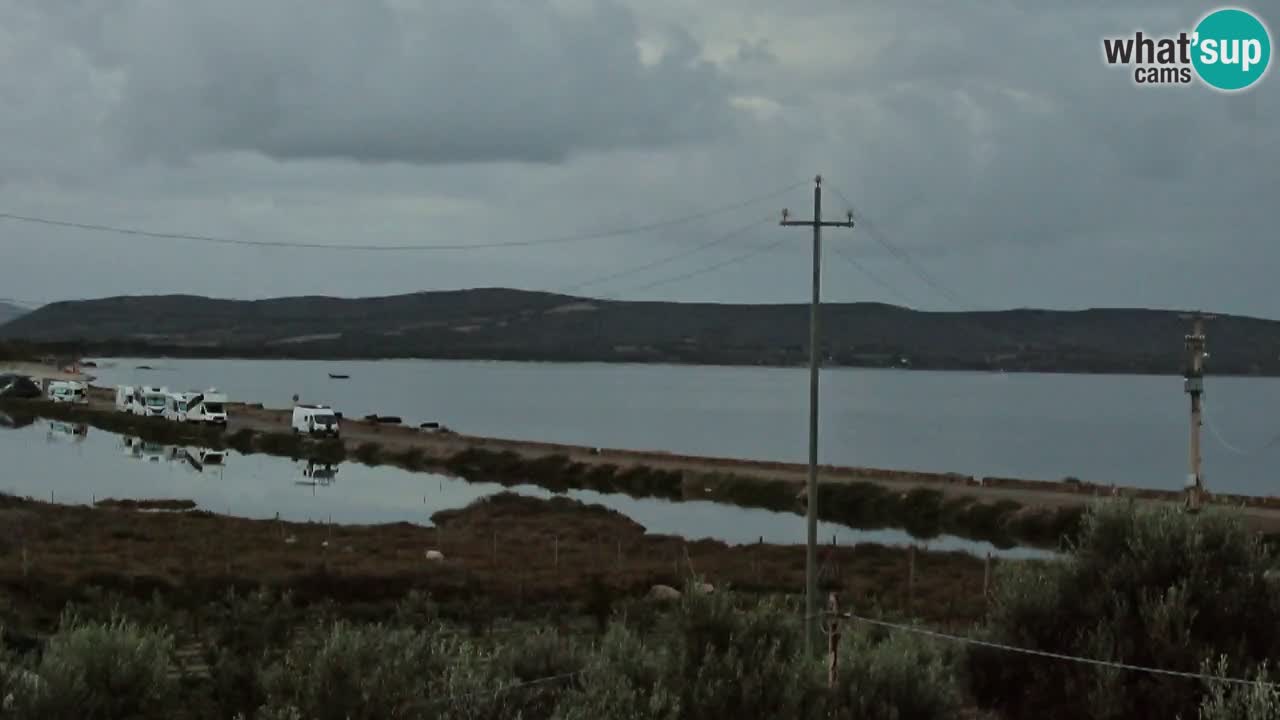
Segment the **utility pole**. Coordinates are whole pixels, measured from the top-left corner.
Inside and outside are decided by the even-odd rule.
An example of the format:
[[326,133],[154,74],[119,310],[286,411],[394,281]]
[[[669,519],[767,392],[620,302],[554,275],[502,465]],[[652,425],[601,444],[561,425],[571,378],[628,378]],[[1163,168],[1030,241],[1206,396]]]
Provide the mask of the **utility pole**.
[[805,631],[805,646],[810,657],[816,652],[819,627],[817,587],[816,549],[817,539],[817,465],[819,368],[820,362],[819,319],[821,272],[821,227],[854,227],[852,212],[848,213],[844,222],[823,222],[821,207],[821,175],[815,177],[813,218],[809,221],[791,220],[788,209],[783,210],[781,225],[813,227],[812,265],[812,296],[810,312],[810,384],[808,475],[806,488],[807,512]]
[[1199,512],[1205,490],[1201,468],[1200,431],[1202,423],[1203,376],[1206,342],[1204,331],[1204,321],[1216,317],[1196,312],[1180,315],[1180,318],[1192,320],[1192,332],[1185,336],[1184,390],[1190,397],[1190,425],[1189,470],[1185,485],[1185,509],[1192,513]]

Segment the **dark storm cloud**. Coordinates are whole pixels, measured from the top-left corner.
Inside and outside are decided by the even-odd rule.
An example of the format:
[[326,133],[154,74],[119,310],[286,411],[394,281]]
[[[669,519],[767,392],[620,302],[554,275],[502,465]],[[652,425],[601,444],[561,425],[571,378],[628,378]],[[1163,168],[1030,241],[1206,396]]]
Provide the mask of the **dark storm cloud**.
[[493,161],[560,162],[577,151],[657,147],[714,136],[729,129],[728,81],[714,66],[699,59],[700,47],[686,34],[672,32],[661,58],[647,65],[637,53],[638,29],[631,11],[611,1],[562,10],[549,1],[474,0],[413,5],[383,0],[240,0],[214,3],[125,3],[113,8],[95,40],[102,58],[125,75],[123,97],[112,118],[134,151],[144,156],[182,157],[201,152],[248,150],[281,159],[325,158],[431,164]]
[[[0,0],[0,98],[11,99],[0,114],[0,210],[241,238],[381,244],[475,242],[572,234],[682,215],[824,173],[830,184],[825,207],[832,216],[845,209],[838,188],[889,238],[974,307],[1192,306],[1280,317],[1272,269],[1280,265],[1272,208],[1280,190],[1280,78],[1274,71],[1250,93],[1227,96],[1202,87],[1137,88],[1126,70],[1102,63],[1103,36],[1183,30],[1212,7],[1195,1],[1025,2],[686,0],[437,3],[271,0],[195,3]],[[556,289],[674,254],[754,218],[807,207],[809,190],[719,217],[628,238],[535,248],[425,255],[329,254],[172,244],[1,224],[0,294],[39,297],[155,291],[258,297],[315,292],[350,295],[495,285]],[[800,302],[807,297],[805,238],[749,261],[637,294],[647,298]],[[825,265],[829,299],[913,300],[923,308],[960,309],[857,228],[831,237],[899,293],[891,295],[834,256]],[[786,231],[770,224],[743,238],[654,271],[591,287],[592,293],[621,293],[776,240]],[[1276,32],[1280,24],[1273,2],[1253,4]],[[138,263],[157,268],[139,285]]]

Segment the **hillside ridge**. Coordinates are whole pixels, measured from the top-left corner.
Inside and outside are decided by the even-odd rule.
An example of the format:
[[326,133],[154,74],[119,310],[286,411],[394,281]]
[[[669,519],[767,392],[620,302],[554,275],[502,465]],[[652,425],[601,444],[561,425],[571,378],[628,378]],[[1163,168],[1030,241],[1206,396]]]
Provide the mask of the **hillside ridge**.
[[[401,357],[557,361],[650,362],[743,365],[800,365],[808,358],[808,305],[610,300],[507,288],[478,288],[358,298],[313,295],[253,300],[218,299],[192,295],[125,296],[53,303],[0,326],[0,339],[78,345],[102,354],[319,358]],[[824,303],[822,310],[823,355],[826,365],[944,369],[1129,373],[1180,373],[1183,337],[1189,327],[1178,310],[1123,308],[919,311],[878,302]],[[1220,315],[1208,324],[1211,369],[1214,373],[1280,375],[1280,321],[1244,316]]]

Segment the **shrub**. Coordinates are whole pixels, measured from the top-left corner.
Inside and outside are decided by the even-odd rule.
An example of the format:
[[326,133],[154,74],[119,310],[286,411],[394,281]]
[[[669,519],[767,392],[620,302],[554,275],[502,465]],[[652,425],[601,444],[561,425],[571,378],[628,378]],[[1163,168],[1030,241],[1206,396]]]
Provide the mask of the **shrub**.
[[424,455],[422,450],[416,447],[412,447],[395,456],[395,462],[401,466],[409,470],[417,470],[424,466]]
[[957,657],[935,643],[914,635],[899,632],[888,635],[854,628],[841,641],[841,669],[833,699],[835,704],[833,717],[850,720],[896,720],[900,718],[931,720],[957,717],[961,705],[961,694],[957,678]]
[[441,672],[442,659],[437,655],[427,636],[412,630],[390,629],[379,625],[355,626],[340,622],[330,626],[310,628],[300,633],[283,657],[264,671],[262,679],[266,698],[265,709],[284,718],[291,709],[309,720],[354,720],[399,717],[428,697],[430,676]]
[[[1230,686],[1220,682],[1210,683],[1207,696],[1201,706],[1198,715],[1199,720],[1280,720],[1280,688],[1272,684],[1264,663],[1255,674],[1256,684]],[[1203,673],[1207,675],[1226,676],[1228,664],[1220,658],[1217,663],[1205,663]]]
[[345,443],[341,439],[335,438],[329,438],[315,443],[308,448],[307,455],[312,461],[329,464],[336,464],[345,461],[347,456]]
[[622,625],[614,625],[605,636],[599,650],[591,657],[583,671],[576,688],[566,693],[557,707],[557,717],[563,720],[598,720],[602,718],[621,720],[677,720],[680,716],[680,699],[669,680],[671,656],[660,647],[649,646]]
[[[1212,510],[1190,517],[1172,506],[1136,507],[1130,501],[1108,501],[1095,506],[1084,516],[1078,544],[1066,560],[1050,564],[1001,564],[986,634],[993,641],[1020,647],[1165,669],[1197,672],[1205,659],[1228,656],[1227,670],[1238,676],[1280,649],[1280,601],[1263,576],[1270,564],[1269,554],[1236,517]],[[1050,718],[1191,717],[1203,697],[1203,689],[1184,679],[1112,670],[1040,658],[1012,658],[1003,652],[975,647],[969,661],[975,694],[983,703],[1007,710],[1011,715]]]
[[128,621],[114,620],[108,623],[87,623],[67,614],[59,631],[50,640],[34,670],[39,682],[13,682],[12,718],[37,720],[79,720],[83,718],[170,718],[177,701],[177,682],[170,673],[173,639],[162,631],[145,630]]
[[359,445],[354,454],[355,458],[362,463],[369,465],[373,465],[378,462],[378,458],[383,447],[377,442],[369,441]]

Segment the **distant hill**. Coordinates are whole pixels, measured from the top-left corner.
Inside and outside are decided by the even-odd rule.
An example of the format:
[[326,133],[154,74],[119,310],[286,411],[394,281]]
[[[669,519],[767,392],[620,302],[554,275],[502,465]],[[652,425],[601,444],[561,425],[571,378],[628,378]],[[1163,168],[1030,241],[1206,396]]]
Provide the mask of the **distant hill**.
[[[807,363],[808,306],[803,304],[753,305],[609,301],[507,289],[475,289],[356,299],[298,297],[253,301],[221,300],[190,296],[123,297],[49,304],[0,328],[0,339],[72,343],[100,354],[325,358],[397,357],[795,365]],[[1180,373],[1187,325],[1174,310],[1096,309],[1080,311],[1018,310],[991,312],[920,312],[881,303],[826,304],[823,309],[823,343],[828,365],[1089,372]],[[1222,315],[1208,324],[1211,373],[1280,375],[1280,321]]]
[[26,308],[4,302],[0,302],[0,325],[3,325],[29,312]]

